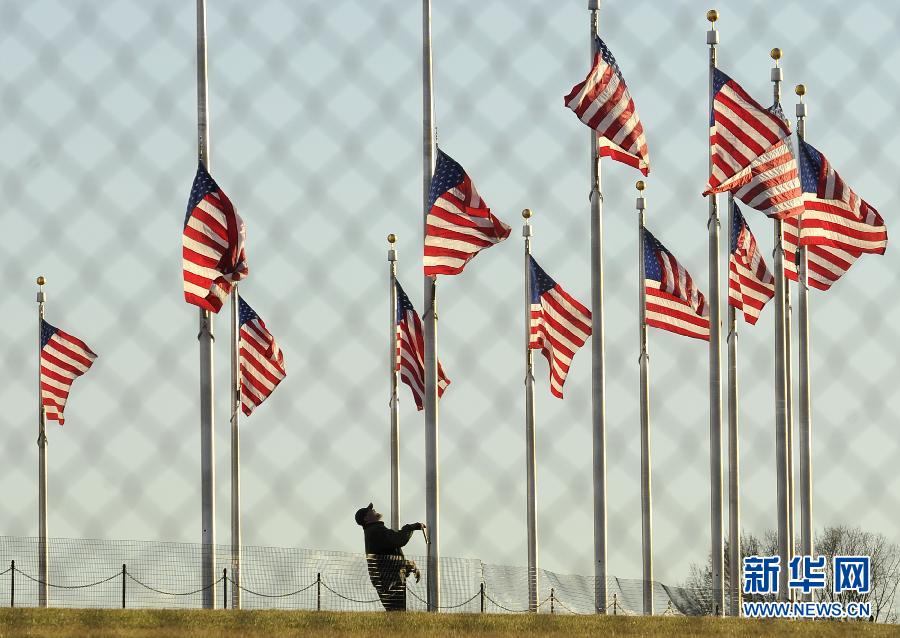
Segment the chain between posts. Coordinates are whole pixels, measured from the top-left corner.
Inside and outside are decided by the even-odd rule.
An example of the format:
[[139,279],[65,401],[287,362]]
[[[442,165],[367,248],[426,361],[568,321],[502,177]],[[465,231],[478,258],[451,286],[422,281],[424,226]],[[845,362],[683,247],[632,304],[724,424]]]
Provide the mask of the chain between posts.
[[[381,600],[378,598],[367,600],[361,600],[355,599],[345,596],[334,590],[324,581],[321,581],[321,585],[326,589],[340,598],[348,601],[363,604],[369,604],[378,602]],[[315,580],[312,585],[316,584]]]
[[[163,595],[180,596],[187,596],[206,591],[222,582],[224,577],[222,577],[206,586],[189,592],[168,592],[155,588],[144,583],[133,576],[130,572],[126,572],[127,577],[139,585],[149,590]],[[119,576],[118,572],[115,576]]]
[[265,598],[285,598],[304,592],[317,585],[324,585],[324,581],[318,579],[313,581],[308,585],[300,589],[290,592],[282,594],[267,594],[255,591],[237,583],[230,577],[228,579],[232,586],[244,592],[257,596]]
[[110,581],[120,576],[122,572],[118,571],[109,577],[93,583],[78,585],[61,585],[43,581],[37,578],[31,576],[25,572],[19,569],[15,569],[15,571],[30,580],[36,583],[41,584],[60,589],[70,590],[81,589],[96,586]]

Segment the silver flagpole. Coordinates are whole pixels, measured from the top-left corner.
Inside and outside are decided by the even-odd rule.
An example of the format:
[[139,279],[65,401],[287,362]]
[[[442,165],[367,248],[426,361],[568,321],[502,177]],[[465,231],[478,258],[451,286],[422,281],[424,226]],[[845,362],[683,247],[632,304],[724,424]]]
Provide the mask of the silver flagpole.
[[399,516],[399,421],[398,388],[397,351],[398,346],[397,331],[397,301],[396,282],[397,252],[395,248],[396,236],[390,233],[387,237],[388,243],[390,318],[389,322],[390,366],[390,464],[391,506],[391,529],[400,529]]
[[[426,502],[426,518],[429,535],[427,546],[427,611],[438,611],[440,603],[439,500],[439,445],[439,421],[437,383],[437,310],[436,277],[426,277],[424,279],[424,293],[425,307],[423,315],[425,355],[424,359],[425,387],[424,406],[425,410]],[[434,169],[435,147],[431,39],[431,0],[423,0],[423,221],[427,220],[430,187]],[[426,230],[423,223],[423,238]]]
[[[788,590],[789,576],[789,562],[791,551],[789,516],[789,493],[786,396],[787,392],[786,379],[787,360],[786,355],[786,305],[783,242],[783,225],[781,220],[774,219],[775,308],[776,326],[775,333],[776,403],[775,407],[777,494],[777,543],[781,564],[779,575],[778,600],[785,601],[791,596]],[[777,66],[782,52],[776,48],[771,50],[771,56],[775,63],[771,76],[773,82],[775,103],[779,103],[780,95],[781,69]]]
[[523,232],[525,248],[525,368],[526,425],[525,429],[526,441],[527,526],[529,611],[538,612],[538,553],[536,499],[535,413],[534,394],[533,352],[530,347],[532,286],[530,262],[532,229],[529,223],[533,211],[526,209],[521,213],[524,219]]
[[44,305],[46,298],[43,287],[46,282],[44,276],[38,276],[37,281],[39,288],[36,299],[38,304],[38,433],[37,445],[39,454],[38,459],[38,554],[38,587],[39,607],[45,608],[49,605],[48,588],[48,578],[49,574],[48,563],[48,515],[47,492],[48,483],[46,422],[41,389],[41,350],[42,330],[44,318]]
[[[595,131],[590,131],[591,151],[591,252],[592,374],[593,472],[595,582],[595,605],[597,613],[603,614],[607,613],[607,502],[606,469],[605,403],[605,353],[603,287],[603,221],[602,217],[603,199],[601,187],[601,165],[598,146],[599,134]],[[599,18],[600,0],[588,0],[590,19],[591,65],[598,52],[596,38],[599,34]]]
[[[798,245],[799,265],[798,269],[799,281],[799,297],[798,320],[799,342],[799,443],[800,469],[800,530],[802,555],[813,555],[811,429],[810,376],[809,363],[809,325],[807,247]],[[794,87],[800,101],[796,106],[797,126],[797,135],[799,140],[805,140],[806,105],[803,101],[805,86],[801,84]],[[811,593],[804,595],[804,600],[812,601]]]
[[[730,612],[732,616],[740,616],[742,594],[741,579],[741,550],[739,465],[738,372],[737,362],[738,344],[738,336],[736,316],[736,309],[729,303],[727,307],[728,380],[727,408],[728,414],[729,492],[729,576]],[[734,233],[734,195],[729,191],[728,198],[728,227],[729,249]]]
[[[216,573],[214,552],[216,540],[215,527],[215,470],[214,429],[213,324],[212,314],[208,311],[199,309],[200,382],[201,386],[200,409],[202,538],[201,581],[203,587],[210,586],[202,592],[202,603],[204,608],[215,608],[217,599],[214,582]],[[209,171],[209,153],[206,16],[206,0],[197,0],[197,73],[198,159]]]
[[[787,509],[788,561],[792,558],[795,550],[795,529],[794,485],[793,412],[792,352],[792,340],[791,317],[792,312],[790,282],[785,279],[784,286],[785,307],[784,312],[785,390],[785,410],[787,462],[787,486],[788,494]],[[771,70],[771,77],[774,87],[774,103],[779,105],[781,94],[781,83],[783,79],[783,73],[778,64],[782,54],[781,49],[775,48],[769,53],[776,65]],[[792,600],[794,592],[789,592]]]
[[231,521],[232,569],[230,577],[233,583],[232,590],[232,609],[241,609],[241,564],[242,542],[240,477],[240,443],[239,422],[241,406],[241,390],[239,348],[239,294],[238,285],[234,284],[231,297],[231,322],[232,326],[231,359],[231,381],[232,389],[231,416]]
[[640,389],[641,500],[642,522],[642,579],[643,615],[653,615],[653,574],[652,529],[651,472],[650,443],[649,400],[649,356],[647,344],[644,239],[644,222],[645,200],[643,194],[645,183],[639,180],[636,184],[638,192],[636,207],[638,213],[639,249],[639,335]]
[[[724,611],[724,570],[723,515],[722,409],[721,366],[720,276],[719,215],[716,195],[710,194],[709,202],[708,234],[709,238],[708,251],[710,278],[710,300],[709,309],[710,331],[709,354],[709,391],[710,469],[712,602],[714,615],[722,615]],[[717,63],[718,33],[714,25],[719,16],[716,10],[709,10],[706,16],[712,27],[706,34],[709,48],[709,107],[711,113],[713,97],[713,73]],[[710,175],[712,171],[712,161],[710,156],[709,167]]]

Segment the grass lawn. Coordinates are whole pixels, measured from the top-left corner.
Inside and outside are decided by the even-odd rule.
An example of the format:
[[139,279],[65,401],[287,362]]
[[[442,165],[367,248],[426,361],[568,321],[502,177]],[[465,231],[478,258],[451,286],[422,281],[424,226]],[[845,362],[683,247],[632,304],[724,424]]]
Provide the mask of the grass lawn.
[[587,616],[441,614],[411,613],[400,614],[333,612],[158,610],[134,610],[0,609],[0,638],[23,637],[59,638],[66,637],[188,638],[241,637],[251,638],[301,636],[369,636],[383,638],[390,636],[507,636],[521,638],[525,635],[572,636],[663,636],[667,638],[679,636],[796,636],[828,638],[834,636],[900,636],[900,626],[857,622],[817,621],[813,622],[771,621],[676,617],[609,617]]

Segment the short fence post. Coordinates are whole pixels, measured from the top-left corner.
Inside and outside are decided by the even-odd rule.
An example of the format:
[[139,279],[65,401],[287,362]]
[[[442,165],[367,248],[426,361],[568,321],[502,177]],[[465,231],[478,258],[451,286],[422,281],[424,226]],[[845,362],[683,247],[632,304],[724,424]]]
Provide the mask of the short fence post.
[[617,594],[614,594],[613,599],[613,609],[614,615],[617,615]]
[[15,587],[15,562],[13,559],[11,562],[11,575],[10,598],[10,607],[14,607]]
[[485,585],[483,581],[480,584],[480,613],[485,613]]
[[228,587],[227,568],[223,568],[223,574],[222,578],[223,582],[223,609],[228,609]]
[[321,611],[321,589],[322,581],[320,571],[317,574],[316,584],[317,588],[316,589],[317,593],[316,606],[316,611]]
[[122,564],[122,596],[121,600],[122,604],[122,608],[125,609],[126,607],[126,564]]
[[550,613],[554,615],[555,609],[555,605],[554,607],[555,599],[555,588],[551,588],[550,593]]

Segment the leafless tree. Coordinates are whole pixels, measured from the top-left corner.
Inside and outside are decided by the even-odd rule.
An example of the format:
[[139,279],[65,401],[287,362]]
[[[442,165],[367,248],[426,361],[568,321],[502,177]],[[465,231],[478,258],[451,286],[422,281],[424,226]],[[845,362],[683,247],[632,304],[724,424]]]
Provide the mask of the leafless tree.
[[[837,526],[826,528],[816,535],[814,546],[816,556],[826,556],[826,588],[814,590],[817,601],[848,603],[853,602],[869,602],[872,607],[872,620],[884,622],[897,622],[898,615],[894,605],[900,584],[900,545],[891,542],[882,534],[864,531],[858,527]],[[690,566],[688,576],[681,587],[679,607],[684,613],[697,614],[712,614],[712,576],[710,559],[704,567],[694,564]],[[869,593],[843,592],[837,595],[833,591],[833,556],[870,556],[870,589]],[[777,554],[777,538],[774,530],[768,530],[761,536],[744,533],[741,539],[741,557],[754,556],[772,556]],[[743,594],[743,600],[750,602],[775,599],[773,595],[753,595]],[[725,582],[727,587],[731,568],[728,549],[729,543],[725,542]],[[796,547],[795,555],[801,551]]]

